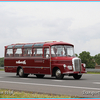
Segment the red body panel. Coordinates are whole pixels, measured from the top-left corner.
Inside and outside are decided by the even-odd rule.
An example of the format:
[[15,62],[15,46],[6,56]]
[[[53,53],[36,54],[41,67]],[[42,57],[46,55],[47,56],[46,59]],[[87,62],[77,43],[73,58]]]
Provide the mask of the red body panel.
[[[24,73],[29,73],[34,74],[32,73],[36,74],[35,73],[41,74],[39,73],[44,74],[50,74],[50,59],[40,58],[31,57],[29,58],[24,57],[20,57],[20,60],[19,58],[15,58],[11,57],[13,58],[5,58],[4,63],[5,61],[5,67],[6,65],[5,70],[6,72],[10,72],[8,71],[13,72],[17,72],[17,67],[19,66],[23,67],[24,71]],[[25,61],[27,63],[25,64],[16,64],[16,61],[20,61],[21,62]]]

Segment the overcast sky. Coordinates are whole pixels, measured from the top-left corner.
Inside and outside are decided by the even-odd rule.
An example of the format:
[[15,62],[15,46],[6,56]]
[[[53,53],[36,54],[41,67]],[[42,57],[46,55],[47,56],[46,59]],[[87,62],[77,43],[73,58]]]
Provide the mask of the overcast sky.
[[75,48],[75,53],[79,54],[80,53],[83,51],[89,51],[92,56],[96,55],[96,54],[100,53],[100,2],[0,2],[0,41],[1,39],[0,46],[0,57],[3,57],[4,55],[4,46],[7,45],[17,43],[30,43],[56,40],[57,41],[62,41],[74,44]]

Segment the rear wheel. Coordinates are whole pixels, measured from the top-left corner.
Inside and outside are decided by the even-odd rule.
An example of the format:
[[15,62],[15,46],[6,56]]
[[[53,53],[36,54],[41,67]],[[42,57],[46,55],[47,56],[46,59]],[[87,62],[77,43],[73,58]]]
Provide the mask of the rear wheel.
[[79,79],[83,76],[81,75],[75,74],[73,75],[74,79],[78,80]]
[[24,74],[24,72],[22,68],[20,68],[19,71],[19,77],[27,77],[28,75],[29,74]]
[[45,75],[36,74],[36,77],[39,78],[43,78]]
[[61,73],[60,69],[58,69],[55,71],[55,75],[57,79],[63,79],[64,75],[62,74]]

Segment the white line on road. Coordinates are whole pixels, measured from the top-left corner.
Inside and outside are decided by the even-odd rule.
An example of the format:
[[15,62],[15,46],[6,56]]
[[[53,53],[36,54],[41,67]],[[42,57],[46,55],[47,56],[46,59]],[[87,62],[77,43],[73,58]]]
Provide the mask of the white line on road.
[[64,80],[51,80],[54,81],[62,82]]
[[71,86],[58,85],[47,84],[43,84],[33,83],[28,83],[18,82],[6,81],[0,81],[2,83],[11,83],[16,84],[27,85],[31,85],[42,86],[55,87],[68,88],[81,89],[87,89],[96,90],[100,90],[100,88],[95,88],[87,87],[83,87]]
[[0,78],[4,78],[2,77],[0,77]]
[[93,84],[100,84],[100,82],[93,82]]

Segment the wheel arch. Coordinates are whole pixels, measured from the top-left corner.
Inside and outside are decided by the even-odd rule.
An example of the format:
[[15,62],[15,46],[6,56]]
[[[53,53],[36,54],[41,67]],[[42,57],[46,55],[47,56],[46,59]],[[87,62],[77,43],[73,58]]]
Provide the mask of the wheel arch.
[[61,69],[59,67],[55,66],[52,70],[52,76],[55,76],[55,72],[57,69]]

